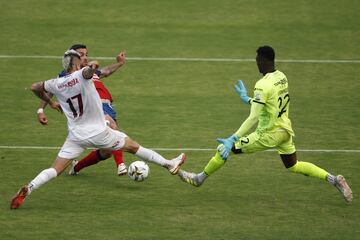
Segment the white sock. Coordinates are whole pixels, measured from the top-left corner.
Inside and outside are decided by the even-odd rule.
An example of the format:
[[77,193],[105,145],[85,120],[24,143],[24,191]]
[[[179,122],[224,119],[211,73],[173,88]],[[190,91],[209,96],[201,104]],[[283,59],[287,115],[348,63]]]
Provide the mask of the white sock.
[[44,184],[57,176],[57,171],[53,168],[49,168],[44,170],[40,173],[30,182],[28,186],[29,188],[29,195],[33,190],[37,189]]
[[138,150],[135,154],[137,156],[143,160],[149,161],[164,167],[170,166],[171,164],[171,162],[163,157],[161,155],[150,149],[145,148],[141,146],[140,146]]
[[335,179],[336,177],[334,175],[330,174],[327,175],[327,180],[330,184],[335,185]]

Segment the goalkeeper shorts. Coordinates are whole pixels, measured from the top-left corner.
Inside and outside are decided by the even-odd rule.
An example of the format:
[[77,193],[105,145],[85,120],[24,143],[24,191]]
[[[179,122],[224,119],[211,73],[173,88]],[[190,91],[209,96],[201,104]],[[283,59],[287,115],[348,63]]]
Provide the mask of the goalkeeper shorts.
[[244,153],[251,153],[273,149],[277,149],[279,154],[291,154],[296,152],[295,146],[293,141],[293,137],[284,129],[277,129],[277,130],[269,132],[260,133],[254,132],[247,136],[240,138],[235,144],[235,150],[240,150]]

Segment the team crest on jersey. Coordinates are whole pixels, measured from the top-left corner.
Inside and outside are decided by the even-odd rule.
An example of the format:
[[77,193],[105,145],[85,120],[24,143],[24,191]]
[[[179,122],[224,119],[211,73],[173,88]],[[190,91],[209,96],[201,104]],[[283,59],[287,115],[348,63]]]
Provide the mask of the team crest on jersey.
[[261,97],[260,93],[256,93],[255,96],[255,100],[260,101]]
[[116,141],[112,146],[112,148],[113,148],[117,147],[120,143],[120,141]]

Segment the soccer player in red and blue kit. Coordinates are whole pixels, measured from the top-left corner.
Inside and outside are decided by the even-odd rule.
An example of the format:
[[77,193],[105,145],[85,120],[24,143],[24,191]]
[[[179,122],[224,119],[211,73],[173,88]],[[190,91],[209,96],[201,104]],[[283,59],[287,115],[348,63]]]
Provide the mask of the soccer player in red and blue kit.
[[[112,129],[119,130],[117,123],[116,112],[112,105],[113,99],[109,91],[101,80],[103,78],[109,76],[125,64],[125,54],[122,52],[116,57],[117,63],[107,66],[95,71],[93,78],[93,82],[102,102],[102,105],[106,120],[108,124]],[[81,169],[98,163],[99,161],[104,160],[101,156],[97,156],[97,151],[95,150],[88,155],[86,157],[79,161],[74,160],[72,164],[71,168],[69,172],[70,175],[77,175]],[[117,174],[120,176],[127,174],[127,168],[123,160],[123,152],[120,150],[116,150],[112,152],[117,168]],[[76,51],[80,54],[81,67],[89,66],[88,59],[88,51],[86,45],[82,44],[75,44],[69,48]],[[41,100],[40,107],[38,110],[38,119],[41,124],[47,125],[48,121],[43,109],[47,106],[46,102],[42,101]],[[59,74],[59,78],[65,76],[65,71],[63,71]]]

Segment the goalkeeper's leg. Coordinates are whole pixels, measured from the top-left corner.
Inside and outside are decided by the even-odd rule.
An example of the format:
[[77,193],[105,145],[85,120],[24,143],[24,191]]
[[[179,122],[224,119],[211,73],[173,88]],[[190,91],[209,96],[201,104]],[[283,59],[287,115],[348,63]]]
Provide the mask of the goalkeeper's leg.
[[295,153],[289,154],[282,154],[280,155],[283,162],[285,166],[289,171],[302,174],[306,176],[309,176],[320,179],[325,180],[329,179],[328,181],[333,183],[334,176],[328,173],[328,172],[321,168],[311,163],[307,162],[297,161],[296,151]]
[[217,151],[213,157],[210,160],[202,172],[198,174],[184,171],[185,170],[180,170],[179,173],[180,178],[184,181],[194,186],[198,187],[202,185],[208,176],[209,176],[218,170],[225,164],[225,160],[222,159],[218,151]]
[[[179,175],[182,180],[194,186],[198,187],[202,185],[207,178],[207,177],[211,175],[220,169],[225,163],[227,159],[223,159],[218,151],[216,151],[215,155],[212,157],[201,173],[195,174],[197,173],[188,172],[181,170],[179,171]],[[259,135],[255,132],[238,140],[232,150],[232,154],[239,154],[244,152],[243,149],[249,149],[245,151],[249,153],[264,150],[267,148],[259,142]]]
[[342,194],[346,202],[350,203],[352,200],[352,192],[344,177],[340,175],[335,176],[321,168],[309,162],[297,161],[296,152],[291,154],[280,154],[281,158],[286,168],[292,172],[297,173],[327,181],[332,185],[336,187]]

